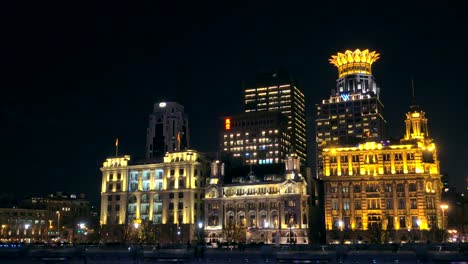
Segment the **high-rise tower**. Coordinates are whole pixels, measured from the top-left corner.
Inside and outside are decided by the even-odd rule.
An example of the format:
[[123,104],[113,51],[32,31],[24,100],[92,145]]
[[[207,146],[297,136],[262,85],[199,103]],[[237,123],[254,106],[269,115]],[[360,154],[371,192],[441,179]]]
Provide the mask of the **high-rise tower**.
[[189,139],[188,118],[184,111],[184,107],[176,102],[162,102],[154,104],[153,114],[152,112],[149,116],[149,125],[147,129],[146,158],[162,158],[166,152],[179,151],[189,147]]
[[285,72],[280,71],[273,73],[258,75],[255,85],[248,87],[244,90],[244,112],[267,111],[279,111],[287,116],[288,120],[287,125],[287,129],[291,138],[291,148],[299,157],[302,164],[305,164],[307,156],[306,139],[306,122],[305,99],[303,91],[297,87],[293,79]]
[[386,128],[386,122],[383,116],[383,105],[379,98],[379,88],[376,83],[372,74],[372,64],[379,58],[379,54],[374,51],[356,49],[355,51],[348,50],[344,53],[339,53],[330,59],[330,63],[334,65],[338,68],[338,76],[336,88],[331,90],[330,98],[322,100],[317,106],[316,127],[316,148],[317,170],[317,178],[323,174],[323,167],[321,153],[323,148],[332,146],[345,145],[355,145],[363,141],[370,140],[378,141],[384,139]]

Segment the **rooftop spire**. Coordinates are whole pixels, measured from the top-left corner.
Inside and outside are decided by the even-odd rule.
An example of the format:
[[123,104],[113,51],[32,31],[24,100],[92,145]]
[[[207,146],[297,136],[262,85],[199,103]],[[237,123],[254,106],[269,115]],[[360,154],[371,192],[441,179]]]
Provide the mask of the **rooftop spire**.
[[410,110],[414,111],[419,110],[419,105],[417,103],[415,96],[415,91],[414,80],[415,79],[411,78],[411,93]]

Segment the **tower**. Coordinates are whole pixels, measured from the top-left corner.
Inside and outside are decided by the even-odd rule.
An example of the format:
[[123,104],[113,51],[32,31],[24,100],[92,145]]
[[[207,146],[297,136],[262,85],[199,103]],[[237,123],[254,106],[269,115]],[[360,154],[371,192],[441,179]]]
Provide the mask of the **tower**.
[[372,64],[379,59],[379,54],[374,51],[356,49],[355,51],[348,50],[343,53],[339,53],[331,57],[330,62],[338,68],[338,78],[336,84],[336,88],[332,89],[329,98],[324,100],[316,106],[317,111],[316,122],[316,140],[317,178],[323,174],[323,167],[321,155],[323,148],[332,146],[355,145],[363,141],[374,140],[378,141],[385,138],[386,130],[386,122],[383,115],[383,105],[379,98],[380,90],[376,83],[372,74]]
[[287,116],[287,130],[291,138],[291,148],[299,157],[302,164],[305,164],[307,156],[306,137],[306,122],[305,97],[303,92],[296,84],[289,74],[283,71],[279,71],[272,73],[258,75],[255,85],[248,87],[244,90],[244,112],[272,111],[279,111]]
[[146,158],[162,158],[166,152],[170,152],[183,150],[189,148],[189,139],[188,118],[184,111],[184,107],[176,102],[162,102],[154,104],[153,112],[149,116],[149,125],[147,129]]

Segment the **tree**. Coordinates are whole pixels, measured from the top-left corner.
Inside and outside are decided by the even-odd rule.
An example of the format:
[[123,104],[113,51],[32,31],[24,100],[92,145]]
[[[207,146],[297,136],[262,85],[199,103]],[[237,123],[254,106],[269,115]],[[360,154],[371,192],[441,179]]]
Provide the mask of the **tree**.
[[381,244],[387,242],[388,230],[382,228],[382,224],[380,223],[373,223],[369,225],[368,229],[370,240],[371,243],[376,244]]
[[223,230],[223,236],[226,240],[228,242],[238,242],[245,241],[245,228],[241,227],[240,224],[229,223],[229,224],[224,227]]

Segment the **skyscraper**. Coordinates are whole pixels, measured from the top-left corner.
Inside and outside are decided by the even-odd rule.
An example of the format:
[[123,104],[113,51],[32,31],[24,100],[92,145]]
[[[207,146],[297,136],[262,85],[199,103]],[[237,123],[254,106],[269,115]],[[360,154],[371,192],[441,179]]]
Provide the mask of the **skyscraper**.
[[287,130],[287,116],[278,111],[264,111],[260,112],[245,113],[225,118],[224,130],[222,133],[222,152],[232,156],[232,159],[237,161],[236,163],[241,166],[250,165],[277,164],[282,164],[287,155],[291,150],[290,136]]
[[146,158],[162,158],[166,152],[179,151],[189,147],[189,139],[188,118],[184,111],[184,107],[176,102],[162,102],[154,104],[153,114],[152,112],[149,116],[149,125],[147,129]]
[[287,73],[279,71],[274,73],[258,75],[255,85],[247,87],[244,91],[244,112],[269,111],[279,111],[287,116],[288,120],[287,125],[287,129],[291,138],[291,148],[299,157],[302,164],[305,164],[307,156],[306,139],[306,122],[305,99],[303,91],[297,87],[293,79]]
[[379,88],[376,83],[372,74],[372,64],[379,58],[379,54],[374,51],[356,49],[355,51],[348,50],[344,53],[339,53],[330,59],[330,63],[334,65],[338,68],[338,76],[336,88],[331,90],[330,97],[317,105],[316,128],[316,142],[317,178],[323,174],[323,166],[321,154],[324,147],[329,147],[337,145],[352,144],[356,145],[364,140],[380,140],[384,139],[386,132],[386,122],[383,116],[383,105],[379,98]]

